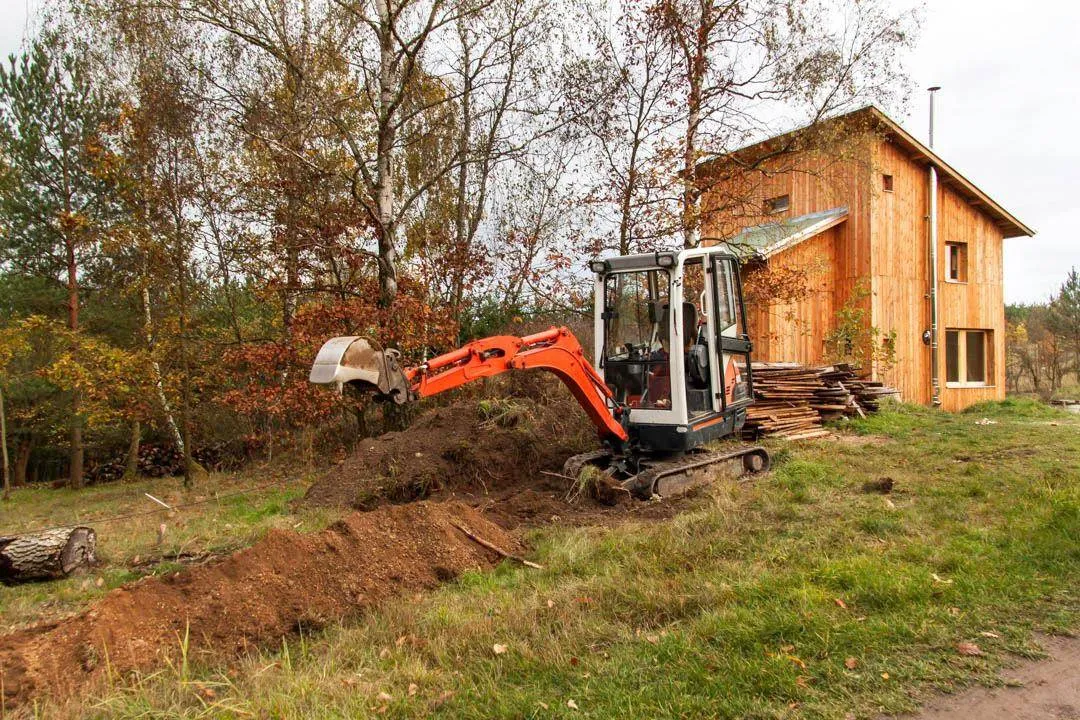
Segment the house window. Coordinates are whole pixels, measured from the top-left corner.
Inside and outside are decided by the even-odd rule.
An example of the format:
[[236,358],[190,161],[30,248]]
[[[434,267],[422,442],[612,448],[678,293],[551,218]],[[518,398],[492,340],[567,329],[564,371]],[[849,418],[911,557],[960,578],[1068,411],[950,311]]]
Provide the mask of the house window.
[[984,386],[988,384],[992,369],[992,330],[969,330],[947,329],[945,334],[946,380],[947,385],[956,387],[975,386]]
[[889,174],[882,174],[882,187],[883,191],[888,192],[893,192],[894,188],[894,182],[893,175]]
[[772,214],[787,211],[790,207],[790,195],[782,195],[765,200],[764,205],[764,214]]
[[946,243],[946,265],[945,269],[947,282],[967,282],[967,243]]

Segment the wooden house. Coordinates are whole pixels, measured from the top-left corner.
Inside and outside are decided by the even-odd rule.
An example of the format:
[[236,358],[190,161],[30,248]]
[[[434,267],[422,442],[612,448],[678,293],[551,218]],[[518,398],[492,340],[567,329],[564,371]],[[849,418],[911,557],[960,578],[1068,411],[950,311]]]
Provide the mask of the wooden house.
[[[1034,235],[1033,231],[877,108],[867,107],[799,131],[770,139],[699,165],[696,176],[702,193],[702,243],[725,242],[758,260],[748,265],[748,321],[756,359],[814,364],[827,361],[841,309],[866,326],[880,330],[874,341],[885,348],[867,371],[900,389],[903,399],[958,410],[978,401],[1004,398],[1005,332],[1003,293],[1003,239]],[[765,281],[755,294],[754,272],[774,280],[773,292]],[[796,287],[789,297],[775,289]]]

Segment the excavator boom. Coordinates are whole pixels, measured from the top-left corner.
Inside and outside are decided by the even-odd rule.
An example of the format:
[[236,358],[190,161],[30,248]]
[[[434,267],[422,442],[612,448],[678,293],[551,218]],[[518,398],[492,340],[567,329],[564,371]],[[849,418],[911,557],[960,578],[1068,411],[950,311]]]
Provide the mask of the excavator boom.
[[435,357],[416,367],[401,368],[399,352],[392,350],[380,350],[360,337],[339,337],[328,341],[319,352],[310,377],[312,383],[341,385],[350,384],[376,391],[380,398],[400,403],[431,396],[460,387],[468,382],[514,370],[546,369],[563,381],[596,427],[601,439],[621,444],[629,438],[620,420],[624,412],[600,376],[588,361],[577,338],[566,327],[555,327],[525,337],[495,336],[473,341],[456,350]]

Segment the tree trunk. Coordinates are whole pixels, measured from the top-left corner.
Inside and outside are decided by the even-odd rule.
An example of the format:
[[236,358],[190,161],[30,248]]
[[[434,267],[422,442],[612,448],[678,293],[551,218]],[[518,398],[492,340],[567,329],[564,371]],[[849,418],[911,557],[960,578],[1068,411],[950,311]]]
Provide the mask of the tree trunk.
[[18,448],[14,469],[13,484],[14,487],[24,487],[27,483],[27,471],[32,449],[32,439],[28,437],[24,437],[20,441]]
[[380,288],[380,304],[385,307],[392,303],[397,293],[395,198],[393,176],[393,155],[396,132],[394,124],[395,70],[396,60],[393,47],[396,31],[396,20],[390,6],[390,0],[376,0],[376,10],[378,15],[380,50],[379,77],[379,99],[376,159],[375,198],[378,220],[376,231],[378,243],[378,269]]
[[6,419],[4,403],[4,398],[2,388],[0,388],[0,475],[2,475],[2,481],[3,499],[7,500],[10,496],[11,483],[8,452],[7,439]]
[[142,297],[144,317],[144,330],[148,350],[151,356],[151,365],[157,398],[162,410],[171,436],[178,450],[183,452],[185,444],[171,410],[170,405],[164,391],[163,377],[160,365],[153,353],[155,343],[154,339],[149,288],[145,283],[148,282],[148,270],[145,265],[144,257],[144,285],[142,292]]
[[0,537],[0,580],[8,583],[32,580],[62,578],[79,568],[94,562],[96,546],[96,533],[92,528],[81,526],[48,530],[37,534],[8,537]]
[[182,248],[178,248],[179,300],[179,327],[182,374],[182,402],[181,415],[183,442],[182,446],[183,454],[183,483],[185,488],[191,488],[193,484],[193,467],[191,443],[191,378],[188,342],[187,295],[186,270],[184,263],[187,254],[182,252]]
[[141,421],[135,420],[132,425],[131,437],[126,462],[124,477],[128,479],[136,477],[138,473],[138,464],[141,440]]
[[459,162],[456,194],[455,221],[455,238],[454,253],[461,253],[452,270],[453,278],[451,285],[451,312],[455,320],[460,320],[460,312],[464,290],[465,267],[461,260],[467,256],[465,249],[467,241],[469,205],[469,145],[472,135],[472,74],[471,47],[466,34],[464,16],[458,20],[458,30],[461,41],[462,52],[463,80],[461,103],[461,129],[458,139]]
[[68,483],[70,487],[77,489],[83,487],[84,454],[81,416],[79,416],[80,394],[77,390],[73,395],[71,411],[72,415],[69,436],[70,453],[69,458],[69,472]]
[[697,247],[698,242],[698,196],[696,167],[697,149],[697,139],[696,135],[700,121],[700,91],[700,78],[691,77],[687,130],[684,147],[684,183],[682,200],[684,247],[689,248]]
[[682,200],[684,247],[689,248],[696,247],[700,241],[699,193],[697,172],[698,150],[698,133],[702,120],[703,90],[706,79],[709,30],[713,21],[713,6],[711,2],[699,2],[700,13],[695,30],[695,37],[687,62],[688,95],[687,100],[687,125],[683,151],[684,175]]
[[[69,485],[73,488],[81,488],[83,484],[84,451],[82,433],[82,418],[80,414],[80,393],[77,388],[72,394],[69,433],[70,454],[69,467]],[[68,325],[73,334],[79,331],[79,303],[77,270],[74,239],[65,239],[67,255],[67,283],[69,295],[69,312]]]

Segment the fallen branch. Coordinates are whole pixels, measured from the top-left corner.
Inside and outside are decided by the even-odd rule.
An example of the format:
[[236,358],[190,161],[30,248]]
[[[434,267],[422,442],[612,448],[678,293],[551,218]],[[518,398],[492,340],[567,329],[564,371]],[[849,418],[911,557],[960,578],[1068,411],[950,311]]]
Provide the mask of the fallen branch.
[[486,540],[476,535],[461,524],[452,521],[452,524],[469,538],[478,544],[498,554],[503,558],[512,560],[531,568],[538,569],[544,569],[541,565],[537,564],[519,556],[507,552]]
[[166,562],[177,562],[185,565],[192,564],[204,564],[222,557],[220,553],[179,551],[177,552],[154,555],[143,558],[137,556],[128,566],[132,568],[144,569],[156,566]]
[[540,470],[540,474],[567,480],[572,482],[576,482],[578,478],[574,478],[567,475],[555,472]]

